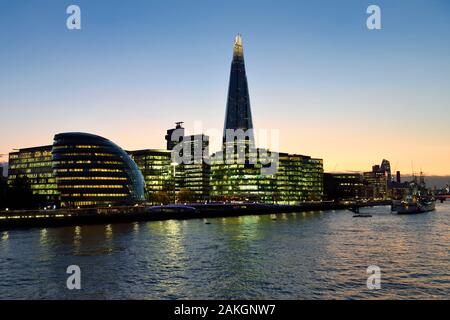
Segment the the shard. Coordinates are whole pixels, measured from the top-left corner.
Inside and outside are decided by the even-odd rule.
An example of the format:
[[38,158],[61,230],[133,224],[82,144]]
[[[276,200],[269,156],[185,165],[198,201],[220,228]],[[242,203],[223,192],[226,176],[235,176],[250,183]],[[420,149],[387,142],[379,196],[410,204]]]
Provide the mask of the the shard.
[[252,129],[248,134],[248,138],[253,142],[253,127],[247,78],[246,73],[244,60],[242,40],[241,35],[237,35],[235,39],[233,53],[233,58],[231,67],[227,102],[224,129],[224,143],[226,140],[228,129],[234,130],[241,129],[245,131]]

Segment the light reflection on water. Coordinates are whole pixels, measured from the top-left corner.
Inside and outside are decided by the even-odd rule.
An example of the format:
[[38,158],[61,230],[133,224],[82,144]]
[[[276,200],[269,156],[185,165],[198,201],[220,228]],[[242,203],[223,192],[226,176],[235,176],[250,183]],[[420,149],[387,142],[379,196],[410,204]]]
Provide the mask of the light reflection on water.
[[[177,299],[182,298],[197,299],[314,299],[391,298],[395,299],[450,298],[450,203],[438,204],[436,212],[410,216],[400,216],[389,213],[388,208],[365,209],[373,214],[372,218],[353,218],[349,211],[291,213],[287,214],[210,219],[202,220],[170,221],[5,231],[0,236],[0,298],[30,298],[45,299],[64,298],[125,299]],[[65,288],[67,265],[78,264],[82,271],[82,291],[70,291]],[[380,266],[382,273],[382,289],[377,291],[368,290],[366,268],[371,265]]]

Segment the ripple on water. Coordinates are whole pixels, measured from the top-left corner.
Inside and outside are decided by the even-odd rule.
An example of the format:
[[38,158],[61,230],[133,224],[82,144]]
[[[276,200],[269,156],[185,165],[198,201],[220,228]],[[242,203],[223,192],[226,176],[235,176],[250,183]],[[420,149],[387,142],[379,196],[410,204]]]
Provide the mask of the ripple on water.
[[[368,209],[373,216],[369,219],[355,219],[346,211],[276,215],[253,217],[208,219],[211,224],[205,225],[203,220],[173,221],[64,228],[33,229],[10,232],[0,240],[0,299],[8,298],[15,299],[33,298],[50,299],[58,298],[75,299],[179,299],[183,298],[216,299],[416,299],[430,298],[443,299],[450,297],[450,224],[450,203],[438,204],[437,212],[406,217],[395,215],[377,208]],[[83,291],[78,293],[65,290],[66,267],[70,264],[80,264],[83,276]],[[374,264],[381,268],[381,290],[368,290],[366,284],[368,275],[366,268]]]

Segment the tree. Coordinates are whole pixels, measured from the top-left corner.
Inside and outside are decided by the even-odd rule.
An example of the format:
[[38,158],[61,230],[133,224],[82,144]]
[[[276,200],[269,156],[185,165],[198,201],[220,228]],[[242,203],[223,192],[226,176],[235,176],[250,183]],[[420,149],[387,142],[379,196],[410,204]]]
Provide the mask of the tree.
[[149,197],[149,201],[153,203],[154,204],[168,204],[171,202],[170,197],[167,192],[163,191],[158,191],[158,192],[150,194]]
[[36,196],[34,196],[31,189],[30,184],[27,178],[18,177],[12,183],[7,190],[7,204],[9,208],[18,209],[35,209],[39,207],[39,202]]
[[195,194],[192,190],[185,188],[184,188],[180,190],[177,195],[178,202],[185,203],[191,202],[195,201]]

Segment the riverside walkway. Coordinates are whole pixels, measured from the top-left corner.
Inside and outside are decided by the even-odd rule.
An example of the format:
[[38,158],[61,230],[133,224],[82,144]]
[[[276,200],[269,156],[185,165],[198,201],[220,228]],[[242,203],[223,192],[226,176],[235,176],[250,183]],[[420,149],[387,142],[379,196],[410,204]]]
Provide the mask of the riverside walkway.
[[116,223],[147,221],[155,221],[175,219],[193,219],[253,215],[314,211],[320,211],[346,209],[369,206],[386,205],[391,203],[384,201],[376,202],[338,204],[331,202],[307,202],[296,205],[286,205],[251,203],[219,203],[152,206],[143,205],[135,206],[106,207],[71,209],[37,210],[13,210],[0,212],[0,230],[5,230],[19,228],[48,227],[93,224]]

